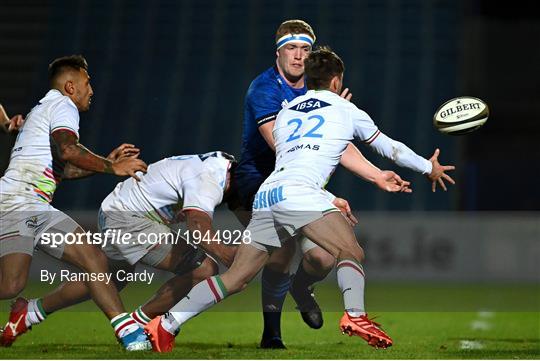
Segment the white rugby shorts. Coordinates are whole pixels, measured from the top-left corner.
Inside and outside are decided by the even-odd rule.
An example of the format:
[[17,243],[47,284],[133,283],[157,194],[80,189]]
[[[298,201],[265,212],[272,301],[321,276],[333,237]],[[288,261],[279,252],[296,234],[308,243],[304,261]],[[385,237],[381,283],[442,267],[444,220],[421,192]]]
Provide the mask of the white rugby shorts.
[[327,213],[339,211],[330,200],[326,190],[312,186],[289,181],[277,181],[262,184],[254,198],[252,218],[247,228],[252,245],[261,250],[267,251],[281,246],[284,241],[297,234],[302,227],[321,218]]
[[36,247],[44,251],[55,258],[60,259],[64,252],[65,244],[61,243],[53,247],[49,244],[43,244],[40,242],[44,233],[60,233],[62,234],[73,233],[80,225],[63,212],[56,209],[48,203],[37,202],[19,203],[2,203],[0,206],[0,257],[10,254],[17,253],[23,253],[32,256]]
[[[151,266],[158,265],[165,258],[172,248],[172,243],[168,240],[166,235],[171,234],[170,228],[165,225],[149,219],[145,217],[140,213],[124,211],[103,211],[99,210],[98,228],[102,234],[106,234],[106,230],[115,230],[117,233],[110,233],[103,250],[109,259],[126,261],[130,264],[133,265],[140,261]],[[119,231],[123,234],[130,234],[130,239],[122,240],[118,237]]]

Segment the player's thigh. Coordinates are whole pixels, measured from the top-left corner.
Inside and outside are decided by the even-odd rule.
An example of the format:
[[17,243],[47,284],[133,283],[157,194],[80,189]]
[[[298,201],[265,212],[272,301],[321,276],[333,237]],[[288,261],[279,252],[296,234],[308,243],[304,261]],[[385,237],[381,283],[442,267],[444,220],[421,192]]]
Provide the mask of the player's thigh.
[[247,283],[249,283],[262,268],[265,264],[269,256],[268,252],[250,244],[244,244],[239,247],[234,261],[230,268],[221,276],[221,278],[226,287],[229,292],[237,292],[244,288]]
[[61,260],[72,264],[88,272],[108,272],[108,264],[106,255],[99,246],[91,244],[87,240],[82,228],[78,227],[72,232],[83,241],[79,243],[69,244],[64,244]]
[[32,258],[39,233],[43,229],[50,223],[53,213],[49,210],[54,209],[47,204],[28,205],[20,204],[11,205],[7,204],[0,204],[0,286],[2,295],[7,296],[19,293],[24,287],[26,283]]
[[[22,271],[15,260],[31,258],[33,255],[36,242],[36,236],[41,228],[45,226],[50,218],[50,214],[47,209],[32,211],[27,211],[17,210],[7,211],[5,206],[0,203],[0,264],[4,266],[0,270],[4,274],[11,274],[14,267],[13,272],[17,272]],[[25,267],[21,262],[21,267]]]
[[[174,235],[168,227],[162,224],[144,217],[137,213],[127,212],[103,212],[100,217],[100,228],[107,236],[106,242],[103,249],[108,258],[125,260],[131,264],[135,264],[140,261],[152,266],[160,263],[167,255],[171,250],[171,245],[174,241]],[[118,235],[130,235],[126,241]]]
[[301,232],[316,244],[320,246],[335,257],[351,256],[356,259],[363,259],[363,252],[357,241],[351,226],[347,222],[343,216],[338,212],[332,212],[326,214],[322,217],[302,227]]
[[[50,212],[50,216],[48,221],[41,230],[37,236],[37,247],[54,258],[58,259],[62,259],[67,248],[71,249],[74,244],[78,242],[87,244],[87,238],[81,226],[66,214],[51,207],[54,210]],[[50,240],[55,240],[52,243]],[[49,242],[44,241],[48,239]]]

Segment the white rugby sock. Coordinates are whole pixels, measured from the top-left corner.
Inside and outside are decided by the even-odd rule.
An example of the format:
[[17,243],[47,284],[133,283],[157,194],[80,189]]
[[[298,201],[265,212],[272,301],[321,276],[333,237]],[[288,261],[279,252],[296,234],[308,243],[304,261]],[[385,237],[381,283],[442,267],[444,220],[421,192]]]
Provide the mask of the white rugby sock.
[[42,299],[32,299],[28,301],[28,312],[25,319],[25,323],[27,327],[37,324],[41,323],[45,319],[47,315],[42,306]]
[[339,287],[343,295],[345,310],[353,317],[358,317],[365,314],[364,297],[364,293],[365,281],[363,268],[360,264],[352,260],[346,259],[341,259],[337,265],[337,278]]
[[139,306],[136,310],[131,313],[131,317],[140,325],[144,326],[149,322],[151,321],[151,318],[146,315],[142,309],[142,306]]
[[213,276],[199,283],[193,287],[186,297],[180,301],[165,315],[161,319],[161,324],[164,329],[174,335],[178,332],[182,324],[219,302],[227,296],[227,292],[225,287],[219,276]]
[[114,329],[115,333],[118,338],[121,338],[135,331],[140,328],[140,327],[130,315],[126,313],[122,313],[111,319],[110,322]]

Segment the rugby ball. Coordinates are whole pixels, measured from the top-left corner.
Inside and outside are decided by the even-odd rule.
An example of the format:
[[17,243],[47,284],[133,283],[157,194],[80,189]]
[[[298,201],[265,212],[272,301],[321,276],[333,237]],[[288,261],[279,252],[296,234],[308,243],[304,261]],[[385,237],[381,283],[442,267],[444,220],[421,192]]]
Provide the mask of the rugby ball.
[[433,123],[436,129],[444,134],[457,135],[465,134],[473,131],[481,127],[487,120],[489,116],[489,109],[487,104],[479,98],[465,96],[452,99],[441,105],[435,113],[433,119]]

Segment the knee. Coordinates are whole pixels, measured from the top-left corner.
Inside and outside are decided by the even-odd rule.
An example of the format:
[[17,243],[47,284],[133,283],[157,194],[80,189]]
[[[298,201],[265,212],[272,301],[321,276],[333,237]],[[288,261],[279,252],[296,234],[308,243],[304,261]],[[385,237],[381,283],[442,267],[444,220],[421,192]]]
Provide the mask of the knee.
[[209,261],[205,261],[195,270],[194,275],[195,281],[199,282],[204,280],[217,274],[218,274],[218,267],[216,263],[208,258],[206,259]]
[[81,247],[81,249],[78,253],[77,259],[79,264],[79,267],[88,272],[92,271],[97,272],[105,272],[108,268],[108,262],[105,253],[98,248],[93,246],[86,247]]
[[317,247],[307,252],[304,256],[305,259],[314,269],[328,272],[334,267],[335,261],[335,257],[321,248]]
[[365,257],[365,255],[363,250],[358,244],[357,246],[353,248],[349,251],[351,251],[352,258],[356,261],[360,263],[364,261]]
[[289,269],[290,262],[285,260],[286,259],[275,259],[277,260],[273,260],[265,265],[265,268],[267,268],[277,273],[287,273]]
[[358,245],[355,246],[357,247],[351,247],[346,249],[340,250],[340,254],[339,254],[338,258],[343,259],[351,259],[357,262],[361,263],[365,260],[365,255],[363,249]]

